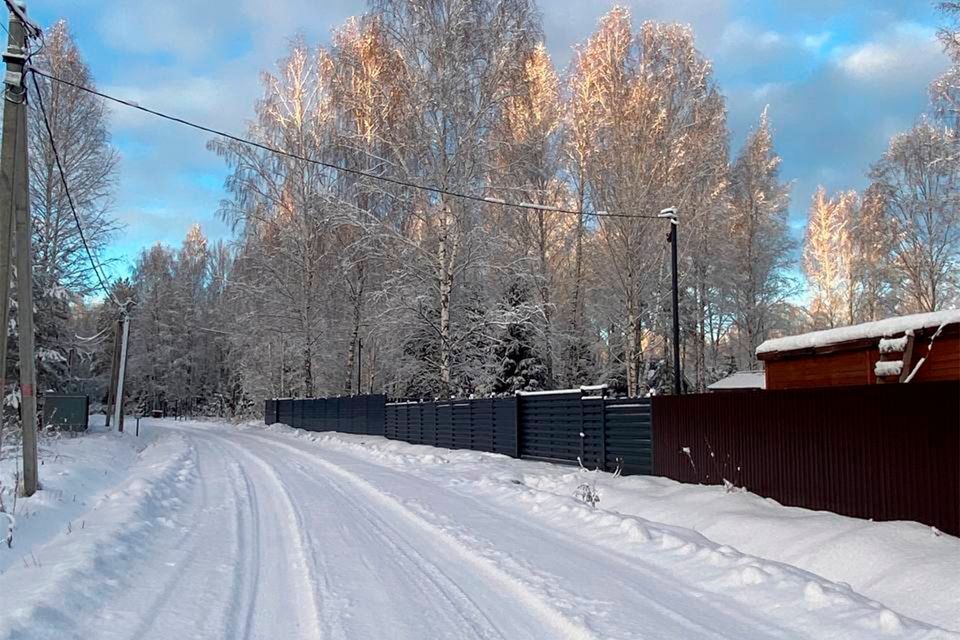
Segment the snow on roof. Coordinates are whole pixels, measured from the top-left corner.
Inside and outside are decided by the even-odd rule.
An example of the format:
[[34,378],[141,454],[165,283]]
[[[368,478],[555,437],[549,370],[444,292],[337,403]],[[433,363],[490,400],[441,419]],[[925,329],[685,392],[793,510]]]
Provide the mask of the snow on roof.
[[767,340],[757,348],[757,355],[776,352],[783,352],[804,349],[822,347],[854,340],[894,336],[910,330],[917,330],[960,322],[960,308],[935,312],[901,316],[844,327]]
[[766,389],[765,373],[762,371],[745,371],[743,372],[737,372],[708,386],[708,390],[758,389]]

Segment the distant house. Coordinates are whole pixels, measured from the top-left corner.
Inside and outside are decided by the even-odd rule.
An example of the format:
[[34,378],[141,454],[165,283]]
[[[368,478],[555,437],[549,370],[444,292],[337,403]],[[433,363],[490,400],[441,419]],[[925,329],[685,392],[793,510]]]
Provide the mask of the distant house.
[[741,371],[732,374],[722,379],[715,382],[707,387],[708,391],[717,392],[737,391],[752,390],[761,390],[766,388],[765,375],[764,371]]
[[764,364],[766,389],[773,389],[899,383],[950,380],[960,381],[960,309],[901,316],[878,321],[769,340],[758,346],[757,356]]

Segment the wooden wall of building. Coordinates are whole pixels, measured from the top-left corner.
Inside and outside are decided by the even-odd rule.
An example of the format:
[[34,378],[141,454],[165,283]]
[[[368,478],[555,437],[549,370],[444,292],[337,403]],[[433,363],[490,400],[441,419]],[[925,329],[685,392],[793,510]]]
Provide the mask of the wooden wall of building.
[[[765,362],[767,390],[876,384],[874,366],[880,357],[879,348],[872,343],[868,346],[851,349],[793,355],[785,354]],[[914,378],[912,382],[960,381],[960,332],[950,331],[934,340],[932,349],[928,355],[929,335],[918,335],[912,361],[908,366],[912,369],[920,357],[928,356]]]
[[[960,381],[960,332],[952,335],[939,336],[934,342],[932,350],[912,381],[918,382],[947,380]],[[914,363],[919,357],[927,354],[926,345],[915,348]]]

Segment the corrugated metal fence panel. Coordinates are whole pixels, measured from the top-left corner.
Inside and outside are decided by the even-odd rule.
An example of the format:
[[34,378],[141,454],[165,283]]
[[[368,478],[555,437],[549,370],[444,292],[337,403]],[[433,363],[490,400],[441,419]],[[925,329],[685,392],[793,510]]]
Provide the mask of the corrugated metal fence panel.
[[278,405],[278,415],[277,422],[291,426],[293,426],[293,399],[281,399],[277,401]]
[[500,398],[492,400],[493,406],[494,422],[492,451],[496,453],[518,457],[519,453],[517,438],[517,397],[510,398]]
[[366,429],[361,428],[358,432],[382,436],[385,434],[385,418],[386,414],[385,409],[386,400],[385,396],[379,394],[366,396]]
[[615,470],[619,464],[624,475],[647,474],[653,473],[653,443],[651,427],[652,408],[650,399],[606,399],[605,404],[605,457],[607,470]]
[[400,408],[398,405],[390,403],[385,406],[385,425],[384,436],[391,439],[395,439],[396,437],[397,424],[399,417]]
[[620,465],[624,474],[649,474],[652,470],[651,406],[649,399],[610,399],[572,393],[566,394],[520,395],[519,400],[521,445],[520,452],[522,457],[574,464],[582,463],[586,468],[597,468],[613,471]]
[[421,443],[426,445],[437,446],[438,440],[438,415],[436,403],[430,403],[422,404],[420,408],[421,412]]
[[960,384],[940,383],[768,391],[761,393],[725,393],[655,398],[653,403],[654,473],[687,482],[719,484],[725,478],[756,493],[789,505],[878,520],[917,520],[955,535],[960,534]]
[[264,422],[268,425],[279,422],[277,412],[277,400],[273,399],[269,399],[265,401]]
[[522,395],[519,397],[520,407],[519,413],[520,427],[520,452],[522,457],[568,463],[576,463],[578,457],[584,455],[583,440],[580,435],[583,424],[583,410],[580,392],[565,394]]

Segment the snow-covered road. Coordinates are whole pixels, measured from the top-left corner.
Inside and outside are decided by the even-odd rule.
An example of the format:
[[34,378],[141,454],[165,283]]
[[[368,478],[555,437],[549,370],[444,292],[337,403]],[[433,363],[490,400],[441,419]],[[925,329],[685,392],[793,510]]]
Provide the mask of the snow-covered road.
[[[495,482],[459,475],[441,450],[418,447],[415,455],[364,448],[362,439],[299,437],[282,429],[238,428],[226,425],[159,421],[149,425],[154,443],[140,454],[139,464],[124,482],[102,496],[84,517],[84,528],[52,539],[30,551],[37,560],[11,564],[0,576],[0,638],[170,638],[327,638],[331,639],[422,638],[789,638],[960,637],[905,617],[842,586],[788,565],[758,559],[712,542],[690,530],[630,518],[528,486],[520,475]],[[499,456],[468,454],[475,463],[502,464]]]

